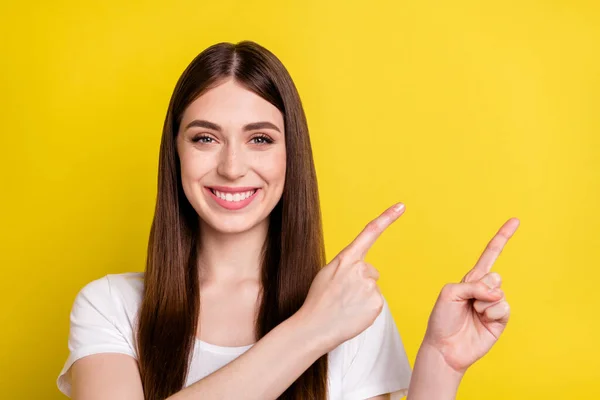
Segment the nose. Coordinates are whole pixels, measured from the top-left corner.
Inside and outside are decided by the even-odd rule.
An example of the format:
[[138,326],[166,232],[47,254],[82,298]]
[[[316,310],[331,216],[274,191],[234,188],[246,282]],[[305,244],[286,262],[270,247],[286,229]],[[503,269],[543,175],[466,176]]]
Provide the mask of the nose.
[[222,176],[232,181],[245,176],[248,168],[243,152],[232,143],[228,143],[222,150],[219,158],[219,162],[217,168],[217,173]]

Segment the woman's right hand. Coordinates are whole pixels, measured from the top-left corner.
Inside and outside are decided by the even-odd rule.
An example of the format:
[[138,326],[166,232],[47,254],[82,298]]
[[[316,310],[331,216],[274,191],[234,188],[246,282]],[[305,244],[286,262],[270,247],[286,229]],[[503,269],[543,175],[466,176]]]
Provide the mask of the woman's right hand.
[[376,283],[379,277],[378,271],[371,265],[364,261],[365,256],[378,237],[404,212],[404,205],[400,203],[388,209],[368,224],[358,236],[316,275],[305,301],[297,314],[307,324],[311,324],[323,341],[327,353],[345,341],[354,337],[370,326],[381,312],[383,305],[383,298]]

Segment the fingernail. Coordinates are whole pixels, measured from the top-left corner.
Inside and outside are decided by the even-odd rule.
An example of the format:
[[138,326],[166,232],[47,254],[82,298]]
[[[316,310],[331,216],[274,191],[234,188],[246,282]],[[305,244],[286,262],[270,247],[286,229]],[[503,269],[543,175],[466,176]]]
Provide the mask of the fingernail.
[[491,275],[489,275],[482,279],[483,283],[487,285],[490,289],[493,289],[495,286],[495,282]]
[[399,203],[393,207],[393,209],[395,212],[399,212],[403,210],[405,207],[406,206],[402,203]]

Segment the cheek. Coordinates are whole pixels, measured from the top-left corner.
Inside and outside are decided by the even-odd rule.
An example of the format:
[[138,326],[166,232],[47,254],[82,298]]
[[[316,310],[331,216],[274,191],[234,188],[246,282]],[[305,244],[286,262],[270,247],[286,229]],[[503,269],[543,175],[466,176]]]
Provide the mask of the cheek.
[[180,157],[180,166],[181,170],[182,180],[187,181],[191,181],[196,180],[200,177],[204,175],[210,168],[211,160],[209,156],[203,156],[200,158],[198,154],[196,154],[189,152],[184,152]]
[[285,149],[274,153],[270,155],[269,159],[264,161],[263,165],[269,168],[265,168],[268,179],[274,184],[282,184],[285,178],[286,172],[286,156]]
[[282,179],[284,179],[286,174],[286,169],[287,161],[285,149],[284,149],[279,156],[278,161],[277,159],[278,165],[278,170]]
[[205,156],[200,159],[196,155],[183,152],[180,157],[180,173],[182,188],[189,202],[193,205],[198,203],[199,199],[199,188],[198,184],[211,168],[210,165],[210,158]]
[[193,197],[193,192],[191,189],[194,179],[194,172],[193,163],[190,163],[188,159],[186,159],[185,155],[181,156],[180,154],[180,174],[182,187],[186,197],[191,204],[194,204]]

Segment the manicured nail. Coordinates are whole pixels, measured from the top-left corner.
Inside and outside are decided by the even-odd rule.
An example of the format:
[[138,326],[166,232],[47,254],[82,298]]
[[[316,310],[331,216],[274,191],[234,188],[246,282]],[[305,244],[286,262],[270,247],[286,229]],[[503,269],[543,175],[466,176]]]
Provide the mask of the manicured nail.
[[405,207],[406,206],[402,203],[399,203],[393,207],[393,209],[395,212],[399,212],[403,210]]

